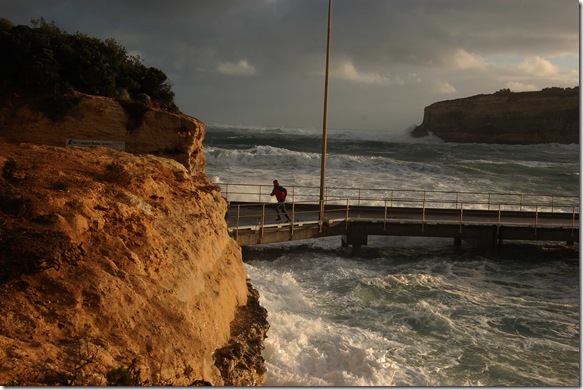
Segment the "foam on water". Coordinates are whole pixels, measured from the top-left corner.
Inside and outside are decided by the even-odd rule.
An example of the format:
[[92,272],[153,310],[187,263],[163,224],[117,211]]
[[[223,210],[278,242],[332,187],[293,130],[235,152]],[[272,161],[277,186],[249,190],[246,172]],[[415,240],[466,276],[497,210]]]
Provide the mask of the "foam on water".
[[[578,282],[568,275],[577,269],[577,262],[550,260],[534,267],[525,262],[506,263],[473,255],[470,248],[462,248],[459,253],[437,240],[432,246],[418,240],[392,241],[410,245],[403,247],[388,245],[384,239],[376,238],[366,258],[353,258],[341,252],[330,239],[298,247],[274,244],[252,250],[245,267],[252,281],[261,293],[261,302],[267,308],[272,329],[266,342],[265,356],[268,368],[268,385],[309,385],[314,386],[373,385],[396,386],[453,385],[566,385],[578,381]],[[528,250],[534,257],[542,255],[537,248]],[[261,260],[263,252],[270,260]]]
[[[381,133],[344,132],[331,137],[327,160],[327,182],[329,186],[365,188],[416,189],[430,190],[527,193],[562,191],[571,195],[578,194],[579,163],[578,150],[570,145],[551,144],[522,146],[510,145],[449,144],[438,141],[423,141]],[[280,129],[229,129],[223,134],[219,128],[208,133],[204,151],[208,162],[207,173],[225,183],[241,182],[244,177],[251,183],[270,184],[272,176],[289,185],[319,186],[321,159],[318,134],[306,130]]]
[[[341,249],[338,237],[323,239],[253,247],[247,251],[245,267],[269,314],[270,327],[264,353],[268,370],[266,385],[311,386],[352,385],[415,386],[433,385],[448,386],[573,386],[579,384],[579,255],[560,246],[507,244],[501,254],[485,256],[466,245],[455,249],[450,239],[370,237],[361,257],[352,257]],[[579,194],[579,145],[509,145],[449,144],[433,139],[414,140],[392,134],[332,132],[328,158],[327,187],[375,188],[516,193],[572,196]],[[215,183],[265,184],[268,188],[275,177],[285,186],[319,186],[320,174],[319,131],[312,129],[267,128],[247,129],[235,128],[209,128],[210,142],[206,143],[207,173]]]

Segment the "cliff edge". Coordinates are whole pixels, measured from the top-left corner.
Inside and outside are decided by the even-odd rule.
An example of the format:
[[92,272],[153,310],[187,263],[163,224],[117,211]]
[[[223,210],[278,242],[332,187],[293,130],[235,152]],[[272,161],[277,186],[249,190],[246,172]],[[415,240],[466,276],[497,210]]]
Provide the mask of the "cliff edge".
[[[205,176],[202,146],[205,125],[193,118],[150,108],[132,131],[127,130],[128,116],[116,100],[79,94],[77,102],[55,121],[25,101],[14,101],[0,110],[0,352],[0,384],[5,385],[221,385],[262,385],[266,375],[261,352],[268,327],[266,311],[259,305],[257,292],[248,284],[239,246],[229,237],[224,217],[227,208],[218,187]],[[100,147],[64,148],[66,138],[125,140],[126,152]]]
[[556,143],[568,144],[579,143],[579,87],[565,89],[559,88],[549,88],[536,92],[525,92],[515,93],[508,90],[502,90],[490,95],[480,95],[435,103],[425,108],[423,123],[412,131],[412,136],[416,138],[427,136],[431,134],[447,142],[472,143],[521,144]]

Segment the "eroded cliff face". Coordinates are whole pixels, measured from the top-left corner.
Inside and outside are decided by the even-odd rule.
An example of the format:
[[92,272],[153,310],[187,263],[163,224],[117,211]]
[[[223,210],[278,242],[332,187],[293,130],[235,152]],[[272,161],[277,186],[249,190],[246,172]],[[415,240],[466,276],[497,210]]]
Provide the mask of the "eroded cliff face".
[[552,89],[535,92],[514,93],[507,91],[435,103],[425,108],[423,123],[412,131],[413,137],[422,137],[432,134],[447,142],[463,142],[513,144],[562,143],[568,144],[579,143],[579,87],[571,89]]
[[[242,264],[240,247],[229,237],[224,218],[226,207],[218,186],[212,185],[204,173],[204,156],[197,144],[204,134],[204,127],[196,119],[186,124],[172,114],[169,121],[181,127],[192,126],[190,136],[174,134],[174,128],[164,120],[164,112],[153,112],[141,128],[156,129],[154,123],[168,127],[168,140],[150,141],[143,134],[127,144],[136,150],[151,150],[154,145],[179,144],[189,137],[191,144],[184,142],[184,150],[194,150],[185,160],[191,169],[176,161],[148,154],[136,155],[104,148],[68,148],[26,143],[0,143],[0,362],[0,384],[49,385],[107,385],[123,374],[129,374],[130,384],[179,385],[203,384],[262,385],[266,377],[261,351],[268,327],[265,310],[259,305],[257,293],[250,287]],[[59,122],[51,124],[39,115],[39,121],[23,121],[27,141],[51,141],[85,122],[81,118],[91,118],[86,127],[96,129],[97,123],[122,123],[121,113],[118,121],[92,114],[96,104],[103,104],[108,111],[116,103],[87,98],[93,102],[79,114],[79,122],[65,121],[59,134]],[[20,123],[25,108],[20,107],[14,119],[3,119],[2,138],[14,142],[19,138],[5,123]],[[46,132],[46,136],[32,135],[37,131]],[[52,126],[57,134],[51,133],[46,127]]]
[[187,166],[194,175],[204,172],[205,160],[202,151],[202,143],[205,133],[204,123],[195,118],[181,113],[172,113],[151,107],[144,112],[131,113],[116,100],[104,97],[88,95],[74,92],[69,95],[56,97],[39,97],[35,99],[14,97],[4,99],[0,108],[0,142],[17,143],[24,142],[65,147],[67,139],[84,140],[117,141],[125,141],[125,151],[134,154],[149,154],[174,159]]

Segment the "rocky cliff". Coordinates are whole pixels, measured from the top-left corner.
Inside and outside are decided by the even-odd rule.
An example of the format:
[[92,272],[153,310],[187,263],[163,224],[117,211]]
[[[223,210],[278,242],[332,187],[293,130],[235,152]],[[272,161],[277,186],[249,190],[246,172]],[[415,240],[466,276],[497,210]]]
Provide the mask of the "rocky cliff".
[[151,102],[121,103],[113,99],[74,92],[68,95],[50,96],[40,96],[33,99],[14,96],[3,99],[0,106],[0,142],[16,143],[23,142],[65,147],[67,139],[82,140],[119,141],[126,143],[124,151],[135,154],[149,154],[174,159],[186,166],[195,175],[204,173],[205,163],[202,147],[202,141],[204,137],[204,124],[197,119],[181,113],[171,113],[154,107]]
[[579,143],[579,87],[567,89],[549,88],[541,91],[515,93],[505,90],[489,95],[479,95],[466,98],[435,103],[425,108],[423,123],[412,131],[413,137],[422,137],[432,134],[447,142],[463,142],[513,144],[562,143],[568,144]]
[[[125,110],[110,99],[81,95],[78,103],[55,121],[23,101],[2,107],[0,125],[0,279],[0,384],[5,385],[184,385],[201,384],[224,385],[262,385],[266,374],[261,352],[268,327],[265,310],[259,305],[257,292],[250,287],[242,264],[240,247],[228,235],[224,218],[226,206],[219,189],[204,175],[204,158],[201,146],[205,126],[196,119],[152,109],[145,113],[141,124],[128,133]],[[103,148],[64,148],[67,138],[124,140],[129,153]]]

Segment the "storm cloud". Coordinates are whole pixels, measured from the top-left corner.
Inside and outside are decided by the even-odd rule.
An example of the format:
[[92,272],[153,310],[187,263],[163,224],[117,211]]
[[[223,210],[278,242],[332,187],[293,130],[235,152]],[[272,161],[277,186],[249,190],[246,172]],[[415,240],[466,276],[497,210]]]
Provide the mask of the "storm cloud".
[[[573,87],[579,85],[579,4],[572,0],[333,0],[330,78],[329,129],[367,129],[399,132],[422,121],[424,107],[434,102],[496,91],[507,87],[513,91],[538,90],[547,87]],[[113,38],[130,52],[143,58],[145,64],[164,70],[174,85],[177,104],[182,111],[206,122],[258,126],[319,128],[322,122],[328,1],[324,0],[87,0],[74,2],[62,0],[22,0],[0,3],[0,15],[16,24],[29,24],[30,20],[42,17],[70,33],[79,32],[102,39]]]

